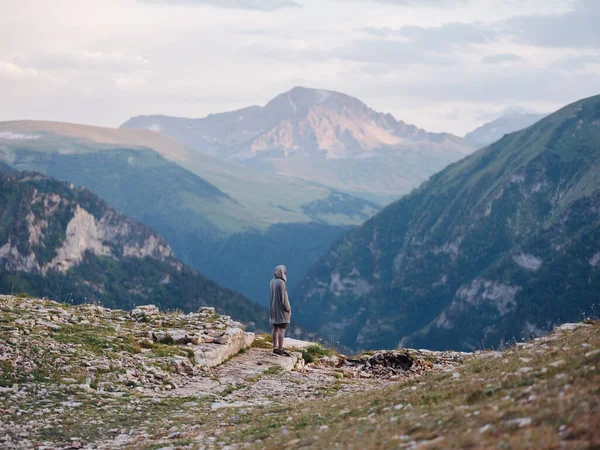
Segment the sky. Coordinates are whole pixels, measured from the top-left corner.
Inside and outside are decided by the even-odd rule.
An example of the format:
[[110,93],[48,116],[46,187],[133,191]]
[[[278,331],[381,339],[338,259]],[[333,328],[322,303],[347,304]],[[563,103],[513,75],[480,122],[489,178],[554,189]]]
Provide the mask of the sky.
[[63,121],[117,127],[131,117],[153,113],[195,118],[256,104],[263,105],[275,96],[296,86],[334,90],[355,96],[374,109],[430,131],[445,131],[461,135],[515,107],[537,112],[551,112],[571,102],[600,92],[600,0],[0,0],[0,120],[33,119]]

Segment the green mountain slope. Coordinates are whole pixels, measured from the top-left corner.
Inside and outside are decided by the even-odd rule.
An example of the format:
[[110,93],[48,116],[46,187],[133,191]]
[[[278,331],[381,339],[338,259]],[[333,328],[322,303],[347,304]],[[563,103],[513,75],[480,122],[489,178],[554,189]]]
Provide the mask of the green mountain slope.
[[60,301],[85,302],[96,302],[108,307],[129,308],[141,304],[155,304],[165,309],[195,310],[200,306],[214,306],[220,311],[254,326],[262,327],[266,326],[267,312],[236,292],[223,288],[177,260],[166,242],[148,228],[122,215],[89,191],[33,173],[0,171],[0,293],[27,292],[34,295],[50,297]]
[[[7,162],[16,169],[42,172],[55,178],[88,188],[125,214],[149,226],[165,238],[179,258],[225,286],[234,287],[255,300],[265,302],[264,295],[257,294],[268,284],[273,266],[281,262],[288,265],[294,280],[299,281],[309,268],[349,226],[360,224],[378,210],[376,204],[302,180],[286,180],[228,164],[205,156],[192,153],[180,144],[157,133],[143,130],[119,130],[51,122],[20,121],[0,123],[0,160]],[[245,257],[250,249],[263,251],[250,261]],[[232,276],[232,271],[247,274],[242,277]],[[291,244],[293,248],[293,261],[288,252]],[[281,238],[290,243],[282,246]]]
[[296,294],[296,317],[327,336],[353,348],[393,347],[398,344],[436,348],[464,349],[491,346],[548,330],[554,323],[577,318],[598,306],[600,287],[600,95],[567,106],[525,130],[511,134],[440,172],[414,192],[388,207],[337,243],[326,257],[313,267]]

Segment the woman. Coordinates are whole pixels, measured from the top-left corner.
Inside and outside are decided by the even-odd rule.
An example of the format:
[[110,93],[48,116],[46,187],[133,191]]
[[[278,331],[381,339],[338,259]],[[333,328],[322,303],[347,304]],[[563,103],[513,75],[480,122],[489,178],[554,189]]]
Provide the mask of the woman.
[[273,327],[272,335],[273,339],[273,353],[286,356],[292,356],[283,350],[285,330],[290,322],[291,313],[291,309],[287,293],[286,284],[287,277],[286,274],[286,266],[280,265],[274,269],[274,277],[270,284],[270,322]]

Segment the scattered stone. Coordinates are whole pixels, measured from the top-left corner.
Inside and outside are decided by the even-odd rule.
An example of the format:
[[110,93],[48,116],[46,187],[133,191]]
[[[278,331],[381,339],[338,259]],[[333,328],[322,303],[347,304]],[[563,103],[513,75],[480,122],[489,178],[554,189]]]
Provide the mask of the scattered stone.
[[521,428],[527,426],[531,425],[533,419],[529,418],[517,418],[515,419],[509,420],[508,423],[512,425],[516,425]]
[[566,323],[557,327],[557,330],[565,332],[573,331],[578,329],[581,328],[591,327],[591,325],[583,323]]
[[587,358],[591,358],[599,354],[600,354],[600,349],[595,349],[597,350],[590,351],[584,354],[586,355],[583,355]]

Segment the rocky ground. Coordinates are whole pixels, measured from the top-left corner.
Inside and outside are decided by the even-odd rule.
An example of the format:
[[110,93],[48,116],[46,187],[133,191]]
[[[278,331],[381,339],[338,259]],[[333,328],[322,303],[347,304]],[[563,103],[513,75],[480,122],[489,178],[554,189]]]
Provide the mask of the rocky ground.
[[502,352],[478,352],[473,354],[419,350],[374,352],[348,357],[309,343],[287,341],[291,357],[272,354],[269,337],[245,332],[241,325],[207,307],[193,314],[163,313],[148,305],[130,312],[110,310],[90,305],[73,306],[30,298],[0,296],[0,448],[188,448],[273,448],[277,447],[404,448],[593,448],[600,443],[599,397],[600,325],[596,322],[563,326],[553,334]]

